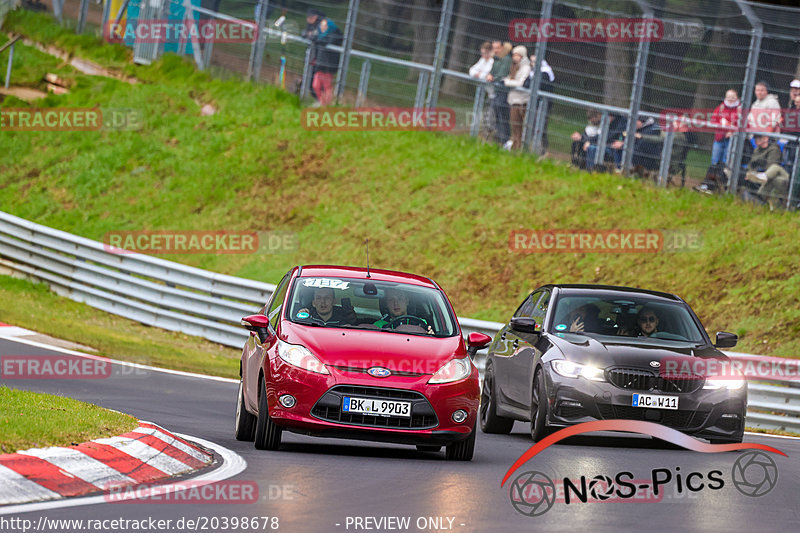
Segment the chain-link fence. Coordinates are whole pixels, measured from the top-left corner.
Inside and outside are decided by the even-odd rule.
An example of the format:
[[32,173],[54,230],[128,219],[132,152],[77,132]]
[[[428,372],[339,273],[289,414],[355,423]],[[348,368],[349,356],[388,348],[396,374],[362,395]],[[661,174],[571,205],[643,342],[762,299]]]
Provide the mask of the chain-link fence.
[[[456,132],[480,136],[507,147],[508,130],[515,131],[522,149],[559,158],[588,169],[602,168],[651,178],[663,185],[695,186],[700,191],[737,193],[752,201],[795,208],[798,204],[798,112],[800,88],[790,92],[792,82],[800,77],[800,9],[730,0],[369,0],[294,1],[290,0],[171,0],[107,0],[104,5],[91,0],[49,0],[57,18],[75,22],[76,29],[107,27],[109,22],[123,22],[133,8],[160,7],[162,14],[185,20],[220,20],[262,28],[254,42],[180,43],[176,51],[191,54],[200,68],[237,73],[256,81],[280,84],[304,97],[316,96],[311,82],[317,67],[309,52],[315,24],[307,23],[308,10],[318,10],[339,30],[341,39],[327,47],[336,53],[334,96],[339,103],[358,106],[448,107],[456,111]],[[515,69],[517,77],[527,61],[532,73],[526,87],[517,88],[511,128],[506,87],[468,75],[486,40],[526,46],[525,57]],[[136,60],[145,63],[170,50],[169,46],[136,47]],[[768,114],[752,119],[756,109]],[[769,138],[759,146],[760,133]],[[724,105],[727,91],[735,91]]]

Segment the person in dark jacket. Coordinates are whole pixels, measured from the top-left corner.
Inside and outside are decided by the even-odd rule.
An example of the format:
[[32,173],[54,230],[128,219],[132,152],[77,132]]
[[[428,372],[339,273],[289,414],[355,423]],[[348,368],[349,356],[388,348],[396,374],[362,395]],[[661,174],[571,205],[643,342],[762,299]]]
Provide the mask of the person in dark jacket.
[[314,74],[312,80],[312,88],[318,100],[320,106],[329,106],[333,99],[333,80],[339,66],[340,53],[329,48],[328,45],[340,46],[342,42],[342,34],[334,21],[323,16],[318,16],[319,20],[316,31],[310,38],[312,42],[310,60],[314,68]]
[[[316,9],[309,9],[306,19],[307,25],[305,29],[301,34],[302,37],[312,41],[317,34],[320,21],[325,16],[322,12]],[[314,80],[315,68],[312,60],[309,69],[308,75],[312,81]],[[319,99],[312,85],[310,88],[310,93],[315,100]]]
[[510,140],[510,107],[507,101],[509,89],[502,84],[502,80],[510,73],[512,44],[497,40],[492,42],[494,59],[490,73],[486,76],[486,81],[493,84],[493,90],[490,94],[490,106],[494,113],[496,124],[496,139],[499,144],[504,145]]

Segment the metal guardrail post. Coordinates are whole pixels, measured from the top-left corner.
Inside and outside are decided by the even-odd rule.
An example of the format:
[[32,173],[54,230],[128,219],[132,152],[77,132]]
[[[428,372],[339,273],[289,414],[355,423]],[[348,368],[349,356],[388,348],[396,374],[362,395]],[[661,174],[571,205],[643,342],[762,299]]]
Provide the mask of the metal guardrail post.
[[89,0],[80,0],[79,14],[76,29],[76,33],[80,34],[84,32],[88,12],[88,8]]
[[[522,136],[522,146],[529,146],[530,150],[536,153],[540,153],[541,137],[542,132],[536,130],[544,123],[543,118],[538,115],[544,114],[545,107],[541,105],[537,105],[542,76],[541,68],[542,62],[546,53],[547,43],[547,39],[539,39],[536,44],[536,59],[535,64],[531,66],[533,77],[530,87],[530,91]],[[548,20],[552,17],[553,0],[544,0],[543,2],[540,16],[541,20]]]
[[[628,120],[624,142],[622,167],[626,173],[630,172],[634,153],[636,125],[636,121],[638,117],[640,108],[649,53],[649,46],[650,44],[648,39],[641,39],[638,46],[637,57],[631,94],[631,99],[628,114]],[[643,11],[643,18],[648,21],[653,19],[653,13],[650,7],[644,2],[640,0],[637,3]]]
[[416,94],[415,98],[414,109],[422,109],[425,105],[425,90],[428,85],[429,73],[426,71],[420,71],[418,81]]
[[265,26],[269,4],[269,0],[258,0],[259,4],[258,9],[258,16],[256,21],[257,27],[257,37],[251,47],[251,51],[247,75],[247,80],[259,82],[260,77],[260,73],[266,42],[267,31],[265,31]]
[[453,12],[453,0],[443,0],[442,8],[440,18],[434,58],[433,67],[433,72],[429,82],[428,94],[424,104],[428,108],[435,108],[438,104],[438,94],[440,87],[446,49]]
[[4,87],[8,90],[10,83],[10,79],[12,68],[13,63],[15,42],[12,42],[9,48],[9,55],[4,83]]
[[667,183],[675,135],[675,128],[670,125],[666,125],[667,129],[666,135],[662,146],[661,163],[660,161],[658,184],[662,187],[666,187]]
[[63,6],[64,0],[52,0],[53,13],[58,23],[63,25]]
[[353,43],[355,28],[359,7],[359,0],[350,0],[348,9],[344,39],[342,44],[343,50],[340,56],[340,62],[337,71],[335,89],[335,100],[338,104],[344,92],[347,81],[347,75]]
[[800,177],[800,142],[799,140],[797,146],[795,147],[794,162],[792,166],[790,176],[789,183],[789,187],[787,199],[787,209],[791,209],[792,199],[795,187],[795,183]]
[[366,97],[368,87],[369,79],[371,68],[371,63],[369,60],[365,60],[362,64],[357,95],[355,105],[357,108],[362,106],[363,101]]
[[475,138],[479,133],[482,117],[486,91],[484,85],[478,84],[476,87],[472,113],[472,121],[470,127],[470,135]]
[[594,164],[599,165],[603,163],[605,159],[605,152],[607,144],[607,138],[610,125],[610,118],[608,110],[602,112],[600,127],[600,135],[598,141],[597,154],[596,152]]
[[747,136],[743,132],[747,123],[747,117],[752,101],[756,75],[763,33],[763,27],[757,16],[749,6],[741,0],[734,0],[751,25],[752,26],[751,43],[748,54],[745,78],[743,84],[741,99],[742,103],[742,112],[740,116],[739,132],[734,136],[731,143],[733,146],[732,150],[733,160],[727,160],[731,172],[728,183],[728,194],[735,194],[738,188],[739,178],[741,171],[744,144]]
[[311,81],[310,76],[311,71],[310,68],[310,57],[311,51],[310,47],[307,47],[305,53],[303,71],[300,88],[299,98],[302,100],[308,92]]

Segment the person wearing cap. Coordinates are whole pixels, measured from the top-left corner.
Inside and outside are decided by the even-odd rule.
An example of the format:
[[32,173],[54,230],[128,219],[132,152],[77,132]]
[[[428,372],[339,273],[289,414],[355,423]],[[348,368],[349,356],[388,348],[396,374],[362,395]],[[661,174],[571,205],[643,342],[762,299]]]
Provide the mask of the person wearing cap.
[[511,109],[510,115],[511,135],[511,145],[507,149],[518,150],[522,148],[522,132],[526,109],[529,98],[529,92],[523,89],[523,86],[530,73],[530,64],[527,55],[527,50],[525,46],[519,45],[512,49],[512,62],[509,74],[503,81],[505,86],[511,89],[509,92],[507,101]]
[[789,173],[780,165],[781,151],[777,144],[771,142],[767,135],[755,135],[756,147],[749,162],[745,180],[751,184],[751,189],[759,185],[757,192],[759,196],[767,201],[771,209],[775,200],[787,192],[789,181]]
[[795,79],[790,82],[789,96],[789,100],[786,107],[794,109],[795,103],[795,97],[800,94],[800,79]]
[[800,108],[797,103],[797,97],[800,96],[800,79],[795,79],[790,82],[789,99],[784,111],[784,119],[783,124],[787,125],[789,132],[795,133],[799,131],[797,127],[798,123],[797,119],[800,114]]

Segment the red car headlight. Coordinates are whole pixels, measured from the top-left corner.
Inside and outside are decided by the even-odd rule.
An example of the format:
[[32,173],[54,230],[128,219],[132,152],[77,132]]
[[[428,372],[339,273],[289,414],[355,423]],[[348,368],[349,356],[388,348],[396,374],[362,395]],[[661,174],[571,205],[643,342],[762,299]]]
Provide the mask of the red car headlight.
[[453,359],[444,365],[436,372],[433,375],[428,382],[430,384],[439,384],[448,383],[464,379],[471,374],[471,363],[469,358],[466,357],[461,359]]
[[305,347],[301,345],[294,345],[278,340],[277,345],[277,351],[280,358],[287,363],[293,366],[312,372],[323,374],[330,374],[324,364],[310,351]]

